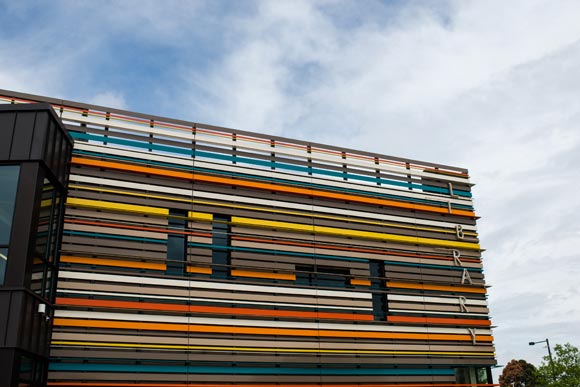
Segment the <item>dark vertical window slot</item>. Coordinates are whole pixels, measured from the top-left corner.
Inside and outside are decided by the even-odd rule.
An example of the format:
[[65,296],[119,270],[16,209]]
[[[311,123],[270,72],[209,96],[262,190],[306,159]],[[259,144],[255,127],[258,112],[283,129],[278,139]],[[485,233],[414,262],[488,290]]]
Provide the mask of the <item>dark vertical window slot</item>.
[[229,226],[230,218],[231,217],[222,215],[214,215],[213,221],[212,238],[212,276],[215,278],[229,278],[230,258],[230,224]]
[[373,311],[374,320],[381,321],[385,321],[387,314],[387,299],[385,279],[386,276],[385,271],[385,266],[383,261],[370,261],[371,286]]
[[185,270],[186,245],[187,241],[186,237],[184,233],[187,223],[187,212],[182,210],[170,210],[169,217],[169,230],[167,245],[167,262],[166,273],[172,275],[183,275]]

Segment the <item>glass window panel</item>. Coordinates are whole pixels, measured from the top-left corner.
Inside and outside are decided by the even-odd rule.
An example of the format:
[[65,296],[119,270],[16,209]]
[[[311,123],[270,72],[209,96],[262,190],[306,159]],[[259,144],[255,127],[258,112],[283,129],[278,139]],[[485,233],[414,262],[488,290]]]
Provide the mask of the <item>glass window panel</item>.
[[44,297],[43,289],[47,280],[46,275],[46,267],[47,255],[50,255],[54,243],[52,234],[56,232],[53,229],[53,223],[54,201],[55,189],[49,180],[45,178],[44,181],[38,220],[38,226],[36,236],[35,254],[33,260],[33,269],[31,281],[31,290]]
[[168,221],[170,229],[179,233],[171,233],[168,235],[167,246],[167,262],[166,273],[172,275],[183,275],[184,272],[186,251],[186,238],[182,233],[185,229],[187,222],[187,212],[182,210],[178,210],[170,209],[170,217]]
[[6,268],[7,263],[8,249],[6,248],[0,248],[0,286],[4,285],[4,281]]
[[456,379],[456,383],[461,384],[465,384],[469,383],[469,370],[465,368],[456,368],[455,371]]
[[9,241],[17,189],[20,166],[2,166],[0,169],[0,245],[7,245]]
[[55,259],[58,254],[58,243],[61,233],[59,226],[62,227],[61,223],[61,219],[63,203],[61,202],[62,196],[57,190],[52,187],[54,194],[52,207],[52,211],[50,221],[50,239],[49,241],[50,245],[48,257],[48,261],[52,263]]
[[54,190],[48,179],[44,179],[43,189],[39,213],[38,226],[36,237],[35,255],[35,259],[39,259],[43,260],[46,259],[46,252],[49,241],[51,224],[51,218],[53,203],[53,196]]
[[478,368],[477,371],[477,383],[484,384],[492,383],[488,380],[487,368]]
[[44,282],[43,284],[44,290],[43,297],[51,302],[53,302],[53,279],[54,267],[51,265],[46,265],[46,274],[44,278]]
[[229,247],[231,243],[230,240],[230,226],[229,228],[230,217],[225,215],[214,214],[214,219],[212,231],[212,276],[215,278],[228,278],[231,261],[230,256]]
[[30,289],[37,294],[41,295],[42,291],[42,285],[45,274],[44,272],[46,265],[44,261],[35,257],[33,263],[32,273],[31,280]]
[[30,358],[25,356],[21,356],[20,358],[19,381],[18,385],[23,387],[31,385],[32,377],[34,370],[34,361]]

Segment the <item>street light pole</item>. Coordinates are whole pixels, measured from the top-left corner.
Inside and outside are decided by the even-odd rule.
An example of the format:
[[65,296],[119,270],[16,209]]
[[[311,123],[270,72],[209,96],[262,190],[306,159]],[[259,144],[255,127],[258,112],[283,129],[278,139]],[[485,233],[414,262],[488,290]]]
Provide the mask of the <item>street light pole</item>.
[[549,355],[552,372],[554,382],[556,379],[556,377],[555,372],[553,359],[552,355],[548,338],[546,338],[546,342]]
[[532,346],[539,343],[544,343],[544,341],[547,345],[548,352],[549,356],[551,369],[552,373],[552,377],[554,382],[556,381],[556,374],[555,372],[553,359],[549,342],[549,340],[547,337],[545,340],[534,342],[529,342],[529,345]]

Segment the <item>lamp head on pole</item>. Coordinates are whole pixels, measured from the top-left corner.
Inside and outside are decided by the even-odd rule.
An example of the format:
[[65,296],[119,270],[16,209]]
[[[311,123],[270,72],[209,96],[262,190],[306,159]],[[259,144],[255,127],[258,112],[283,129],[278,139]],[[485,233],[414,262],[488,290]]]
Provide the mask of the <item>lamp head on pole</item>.
[[548,343],[548,340],[547,339],[545,340],[533,342],[529,342],[529,345],[532,346],[539,343]]

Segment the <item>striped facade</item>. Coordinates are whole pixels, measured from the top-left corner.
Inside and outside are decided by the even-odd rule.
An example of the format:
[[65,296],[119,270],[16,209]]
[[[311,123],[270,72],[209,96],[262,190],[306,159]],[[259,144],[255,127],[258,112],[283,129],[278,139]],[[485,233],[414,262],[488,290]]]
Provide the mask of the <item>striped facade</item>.
[[3,92],[0,103],[50,102],[74,140],[68,187],[53,324],[48,386],[297,386],[409,386],[490,385],[489,367],[495,365],[494,350],[470,180],[465,169],[379,155],[65,101]]

